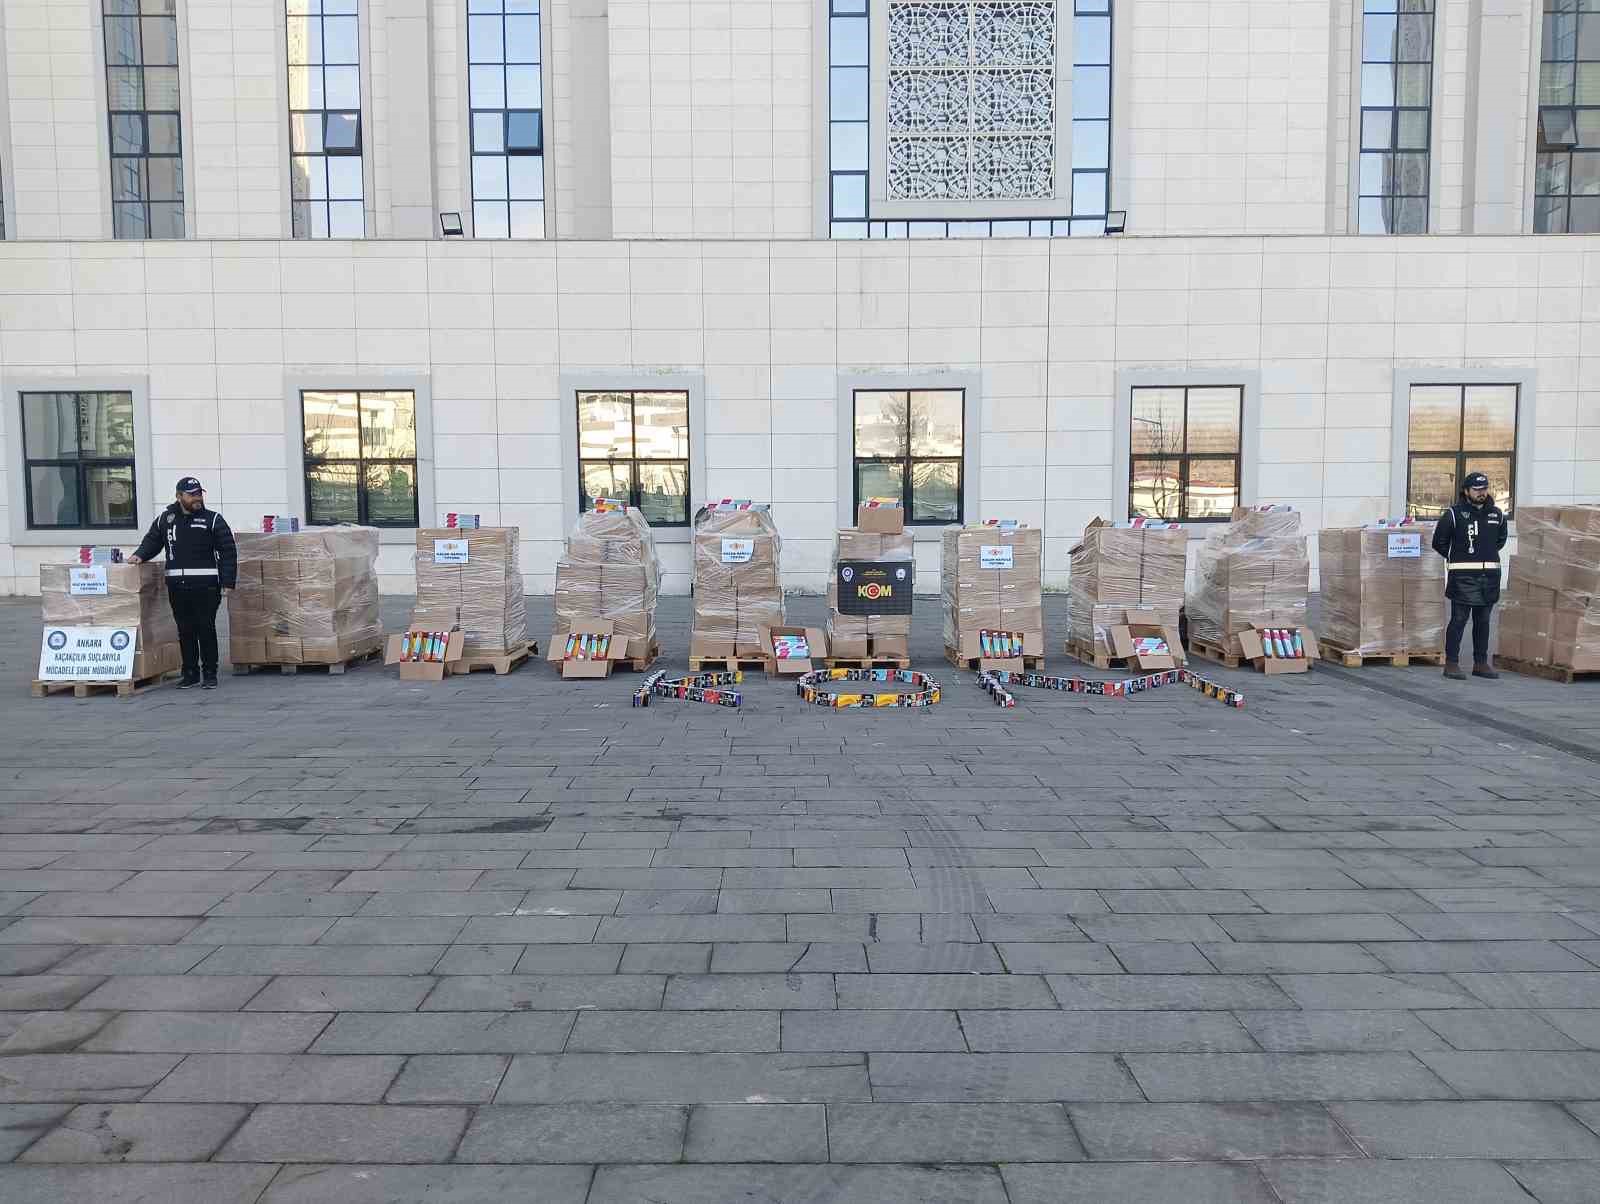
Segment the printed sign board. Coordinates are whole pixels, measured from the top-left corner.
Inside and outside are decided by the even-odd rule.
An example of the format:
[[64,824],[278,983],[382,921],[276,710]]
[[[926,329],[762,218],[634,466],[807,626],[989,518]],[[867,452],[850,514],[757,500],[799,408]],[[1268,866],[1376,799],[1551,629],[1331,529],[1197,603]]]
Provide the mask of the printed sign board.
[[1387,558],[1420,558],[1422,553],[1422,537],[1420,532],[1407,532],[1405,533],[1390,533],[1387,537]]
[[1008,570],[1014,568],[1014,545],[980,545],[980,568],[987,570]]
[[47,627],[43,630],[38,677],[40,681],[102,681],[131,679],[136,648],[137,629],[108,627]]
[[469,541],[462,539],[435,539],[434,544],[434,564],[439,565],[465,565],[469,563]]
[[722,538],[721,543],[721,563],[726,564],[742,564],[749,563],[753,557],[754,539]]
[[69,596],[106,596],[108,592],[108,577],[105,565],[92,565],[84,567],[72,567],[69,571]]
[[910,561],[851,561],[839,561],[836,578],[838,609],[841,614],[858,616],[881,615],[908,615],[912,613],[912,596],[914,580],[914,564]]

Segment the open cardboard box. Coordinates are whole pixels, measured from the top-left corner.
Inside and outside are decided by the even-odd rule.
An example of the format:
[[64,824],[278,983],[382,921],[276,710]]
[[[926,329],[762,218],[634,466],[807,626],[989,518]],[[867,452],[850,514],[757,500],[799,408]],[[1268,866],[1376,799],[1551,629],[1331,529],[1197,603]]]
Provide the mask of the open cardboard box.
[[608,677],[617,662],[628,658],[629,638],[615,634],[614,620],[589,620],[572,623],[569,634],[573,636],[610,636],[605,658],[565,658],[566,638],[552,639],[547,659],[560,663],[563,679],[591,679]]
[[[1152,672],[1176,668],[1186,663],[1186,654],[1182,646],[1177,629],[1166,625],[1142,622],[1129,622],[1109,627],[1107,634],[1113,656],[1127,659],[1138,668]],[[1167,652],[1140,652],[1140,640],[1159,639],[1165,641]],[[1130,617],[1137,615],[1137,611],[1129,611]]]
[[424,623],[416,623],[407,628],[407,633],[390,635],[386,644],[385,665],[398,665],[400,680],[438,682],[444,679],[451,665],[462,658],[464,647],[464,633],[458,629],[450,630],[442,661],[417,662],[401,660],[401,650],[406,635],[415,632],[425,632],[446,630],[441,626],[437,627]]
[[861,504],[857,509],[857,527],[858,531],[886,534],[899,534],[904,532],[904,510],[898,501],[886,502],[880,500]]
[[1022,654],[1015,657],[997,657],[984,655],[981,639],[982,632],[986,630],[994,633],[1002,630],[998,627],[992,628],[964,629],[960,636],[959,654],[963,660],[978,658],[980,670],[1021,670],[1023,656],[1043,656],[1043,631],[1006,629],[1007,633],[1021,636],[1023,640]]
[[[767,661],[767,673],[780,676],[804,674],[813,671],[828,654],[827,639],[822,629],[787,626],[762,627],[760,631],[763,653]],[[778,659],[774,649],[774,636],[796,636],[805,638],[810,656],[802,658]]]
[[1311,629],[1304,626],[1290,626],[1281,629],[1299,634],[1306,654],[1302,657],[1289,657],[1267,656],[1259,628],[1252,626],[1238,633],[1243,655],[1265,674],[1304,673],[1311,669],[1313,661],[1320,659],[1320,648]]

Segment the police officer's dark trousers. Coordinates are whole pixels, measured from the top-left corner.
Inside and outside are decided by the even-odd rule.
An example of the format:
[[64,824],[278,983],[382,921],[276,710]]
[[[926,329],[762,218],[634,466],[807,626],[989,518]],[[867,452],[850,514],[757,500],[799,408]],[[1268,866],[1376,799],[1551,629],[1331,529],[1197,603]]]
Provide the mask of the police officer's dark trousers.
[[1475,666],[1489,663],[1489,653],[1492,605],[1476,605],[1453,600],[1451,604],[1451,612],[1446,631],[1445,651],[1447,663],[1458,664],[1464,632],[1470,617],[1472,624],[1472,641]]
[[213,676],[217,673],[219,656],[216,626],[216,615],[221,599],[221,590],[217,585],[183,584],[170,583],[168,587],[169,600],[179,634],[183,672],[186,677],[198,678],[202,671]]

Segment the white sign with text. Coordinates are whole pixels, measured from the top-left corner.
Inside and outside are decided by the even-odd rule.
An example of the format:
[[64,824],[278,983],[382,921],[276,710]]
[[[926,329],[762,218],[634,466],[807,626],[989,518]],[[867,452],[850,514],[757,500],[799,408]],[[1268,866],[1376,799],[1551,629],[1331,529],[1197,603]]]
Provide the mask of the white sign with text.
[[137,628],[95,627],[47,627],[43,631],[38,677],[42,681],[102,681],[131,679],[137,639]]

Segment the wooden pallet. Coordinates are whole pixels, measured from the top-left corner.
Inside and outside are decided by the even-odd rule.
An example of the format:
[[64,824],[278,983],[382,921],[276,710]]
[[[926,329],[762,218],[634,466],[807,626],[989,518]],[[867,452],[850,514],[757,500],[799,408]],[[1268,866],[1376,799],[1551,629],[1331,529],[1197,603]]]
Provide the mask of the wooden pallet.
[[1248,663],[1242,655],[1228,653],[1223,648],[1195,638],[1191,635],[1188,649],[1190,653],[1228,668],[1240,668]]
[[884,668],[889,669],[908,669],[911,664],[911,657],[890,656],[846,657],[831,656],[822,658],[822,663],[829,669],[845,668],[856,669]]
[[1373,664],[1387,664],[1397,667],[1405,667],[1413,663],[1437,666],[1444,665],[1444,654],[1442,650],[1409,650],[1401,652],[1364,654],[1335,643],[1324,638],[1319,643],[1323,658],[1348,668],[1356,668]]
[[714,672],[733,672],[737,671],[756,672],[765,670],[769,663],[769,659],[758,655],[745,656],[705,657],[689,656],[688,661],[691,673]]
[[[963,669],[978,670],[981,657],[963,657],[959,650],[946,646],[944,650],[945,659],[957,668]],[[1026,654],[1015,659],[1015,668],[1030,672],[1041,671],[1044,665],[1045,657],[1040,654]]]
[[180,677],[179,671],[174,670],[143,678],[109,681],[45,681],[35,679],[31,684],[31,695],[37,698],[69,692],[76,698],[82,699],[97,694],[112,694],[119,698],[132,697],[174,682]]
[[498,675],[507,674],[533,656],[538,656],[539,649],[536,642],[529,642],[504,654],[492,655],[466,656],[447,665],[447,674],[452,675],[469,674],[476,671],[489,670]]
[[1582,681],[1600,679],[1600,670],[1579,670],[1557,665],[1537,664],[1516,659],[1496,656],[1493,662],[1495,668],[1530,676],[1538,677],[1566,684]]
[[293,675],[303,672],[311,672],[329,675],[339,675],[345,673],[347,669],[382,655],[383,649],[381,643],[371,648],[354,654],[342,660],[333,662],[285,663],[280,662],[246,663],[233,663],[232,670],[233,675],[246,675],[258,671],[275,671],[283,675]]
[[[652,645],[647,655],[640,657],[626,657],[609,662],[611,667],[606,676],[618,671],[627,670],[638,672],[647,672],[660,657],[660,649],[658,645]],[[548,661],[559,677],[562,671],[562,659]]]
[[1123,669],[1131,669],[1135,667],[1131,658],[1112,656],[1098,652],[1092,646],[1073,640],[1067,640],[1063,650],[1070,656],[1081,662],[1102,670]]

